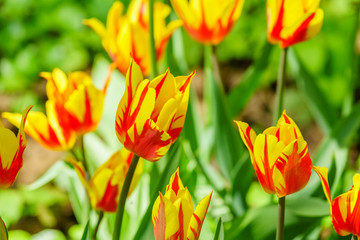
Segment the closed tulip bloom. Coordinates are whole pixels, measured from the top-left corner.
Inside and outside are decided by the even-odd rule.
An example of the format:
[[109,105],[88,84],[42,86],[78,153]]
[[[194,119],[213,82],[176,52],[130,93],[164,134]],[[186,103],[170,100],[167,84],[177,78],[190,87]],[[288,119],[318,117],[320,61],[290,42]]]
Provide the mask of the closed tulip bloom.
[[[125,180],[126,175],[134,154],[123,148],[121,150],[116,152],[103,164],[95,171],[89,182],[87,182],[85,170],[81,162],[77,162],[71,158],[67,159],[74,167],[81,181],[84,185],[88,193],[92,207],[96,210],[100,210],[106,212],[116,212],[121,190]],[[141,176],[143,169],[143,161],[140,159],[135,171],[133,179],[130,186],[129,195],[133,192]]]
[[165,195],[162,195],[159,191],[159,195],[154,204],[152,214],[152,220],[155,236],[155,240],[161,240],[184,239],[195,240],[199,239],[200,234],[203,222],[207,213],[211,198],[212,192],[201,200],[194,211],[192,199],[190,194],[187,188],[183,186],[182,182],[179,176],[179,169],[171,176],[169,184],[167,186]]
[[320,0],[267,0],[267,28],[269,42],[274,44],[279,43],[281,48],[285,48],[300,42],[306,41],[316,35],[321,30],[324,14],[322,9],[318,8],[319,6]]
[[351,189],[332,200],[328,180],[328,169],[324,167],[314,167],[314,169],[320,178],[323,188],[326,197],[330,205],[331,216],[333,225],[335,230],[339,235],[344,236],[351,234],[355,235],[359,237],[360,235],[360,217],[359,213],[360,209],[360,174],[356,173],[353,177],[353,185]]
[[17,137],[15,135],[11,130],[5,128],[0,120],[0,189],[4,189],[10,187],[14,182],[23,164],[23,153],[26,147],[26,137],[24,131],[24,127],[28,113],[32,107],[31,105],[24,110],[21,118],[21,122]]
[[184,0],[171,0],[173,6],[178,15],[183,21],[184,26],[188,33],[196,40],[204,44],[210,44],[215,45],[219,44],[231,29],[240,16],[244,4],[244,0],[223,0],[225,1],[209,0],[192,1]]
[[[53,102],[47,100],[46,107],[47,117],[44,113],[31,111],[27,117],[27,121],[24,128],[25,132],[33,138],[40,144],[46,148],[52,150],[58,150],[58,151],[71,149],[75,143],[76,139],[75,133],[71,130],[62,128],[59,123],[59,118],[55,110],[55,106]],[[10,122],[19,128],[21,125],[21,114],[17,113],[10,113],[6,112],[2,113],[2,117],[6,118]]]
[[276,193],[279,198],[301,190],[308,182],[311,174],[312,166],[312,162],[309,155],[306,141],[303,138],[299,129],[293,120],[287,116],[285,110],[278,121],[276,126],[266,129],[262,134],[256,135],[255,131],[245,122],[235,121],[238,126],[242,140],[249,150],[252,163],[260,183],[265,192],[272,194]]
[[[46,72],[41,73],[40,75],[47,80],[46,90],[49,101],[54,103],[54,107],[57,115],[59,123],[62,128],[71,130],[78,134],[83,134],[95,130],[102,116],[106,87],[102,90],[97,89],[93,84],[90,76],[84,72],[77,72],[69,73],[68,77],[61,69],[55,68],[52,73]],[[106,80],[109,81],[110,77]]]
[[[93,18],[84,20],[84,24],[92,28],[102,39],[102,45],[116,65],[119,71],[125,75],[132,57],[140,66],[144,75],[149,75],[151,67],[150,53],[149,33],[148,0],[133,0],[129,6],[126,15],[123,14],[124,8],[123,4],[119,1],[115,1],[108,13],[106,27],[97,19]],[[158,61],[162,56],[167,43],[174,30],[181,26],[181,21],[173,21],[166,25],[165,20],[171,11],[170,7],[157,1],[154,5],[154,33],[157,56]]]
[[117,136],[121,143],[129,150],[141,157],[150,161],[155,161],[160,159],[168,150],[171,145],[178,137],[184,124],[188,104],[190,83],[196,71],[187,76],[174,77],[169,71],[157,77],[151,81],[147,79],[144,80],[139,66],[133,60],[130,64],[126,77],[126,85],[125,92],[119,104],[116,115],[116,122],[115,126]]

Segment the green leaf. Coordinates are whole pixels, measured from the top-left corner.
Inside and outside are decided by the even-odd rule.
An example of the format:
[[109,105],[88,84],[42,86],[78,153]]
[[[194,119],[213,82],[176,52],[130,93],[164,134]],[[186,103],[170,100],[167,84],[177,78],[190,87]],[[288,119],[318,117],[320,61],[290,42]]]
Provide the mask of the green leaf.
[[305,197],[307,198],[299,198],[295,199],[287,198],[286,201],[286,210],[289,211],[298,216],[307,217],[319,217],[328,216],[330,213],[329,204],[328,202],[318,198]]
[[84,229],[84,230],[81,240],[90,240],[90,231],[89,224],[90,220],[89,220],[86,225]]
[[217,224],[216,231],[214,236],[214,240],[222,240],[226,239],[224,237],[224,230],[223,223],[221,218],[220,217]]
[[234,117],[244,108],[254,93],[260,85],[263,74],[268,66],[269,61],[273,47],[273,45],[269,43],[267,39],[265,39],[262,47],[260,51],[260,56],[255,59],[255,64],[251,66],[247,69],[243,78],[239,84],[232,90],[227,98],[228,105],[231,113],[231,116]]
[[337,115],[333,108],[329,108],[330,104],[326,99],[324,95],[318,87],[315,82],[316,78],[309,73],[292,47],[288,52],[288,63],[290,67],[291,76],[296,79],[298,87],[301,91],[305,99],[310,110],[322,129],[325,133],[329,133],[331,130],[333,125],[336,123]]
[[41,240],[45,239],[50,240],[66,240],[66,238],[62,232],[58,230],[50,229],[46,229],[32,236],[31,240]]
[[1,217],[0,218],[0,239],[3,240],[7,240],[8,238],[8,232],[5,224]]

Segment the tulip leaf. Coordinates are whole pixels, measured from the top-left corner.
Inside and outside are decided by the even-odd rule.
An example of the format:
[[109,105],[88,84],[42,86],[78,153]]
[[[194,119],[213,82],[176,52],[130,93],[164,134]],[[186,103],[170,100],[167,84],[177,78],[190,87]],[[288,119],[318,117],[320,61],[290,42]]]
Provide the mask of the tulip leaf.
[[290,70],[292,77],[296,78],[297,84],[303,95],[309,108],[316,120],[319,124],[325,133],[330,133],[332,126],[336,123],[337,115],[333,108],[329,107],[330,103],[326,99],[324,95],[314,81],[317,79],[309,73],[293,48],[290,48],[288,52],[288,63],[290,67]]
[[241,112],[248,102],[251,97],[261,84],[261,80],[264,72],[268,66],[269,61],[273,47],[273,45],[269,43],[267,39],[265,39],[262,47],[260,51],[260,55],[255,61],[254,65],[250,66],[246,71],[244,76],[241,81],[230,93],[227,98],[228,105],[231,112],[231,116],[234,117]]
[[216,231],[214,236],[214,240],[222,240],[226,239],[224,237],[224,228],[223,223],[221,218],[220,217],[217,224]]
[[234,125],[230,114],[222,87],[220,86],[219,75],[215,79],[215,75],[220,73],[214,73],[214,69],[213,56],[212,46],[205,46],[205,53],[204,57],[205,63],[205,76],[206,80],[205,85],[205,99],[208,116],[208,123],[214,130],[214,135],[212,136],[214,139],[214,149],[218,165],[223,175],[229,180],[230,180],[231,171],[233,167],[239,160],[240,154],[243,149],[243,144],[241,143],[239,134]]
[[3,240],[7,240],[8,238],[8,232],[5,224],[1,217],[0,218],[0,239]]
[[89,220],[86,225],[84,229],[83,234],[81,240],[90,240],[90,231],[89,224],[90,220]]
[[307,217],[319,217],[328,216],[330,213],[329,204],[327,201],[317,198],[307,197],[305,198],[295,198],[297,199],[287,198],[286,201],[286,210],[289,211],[298,216]]

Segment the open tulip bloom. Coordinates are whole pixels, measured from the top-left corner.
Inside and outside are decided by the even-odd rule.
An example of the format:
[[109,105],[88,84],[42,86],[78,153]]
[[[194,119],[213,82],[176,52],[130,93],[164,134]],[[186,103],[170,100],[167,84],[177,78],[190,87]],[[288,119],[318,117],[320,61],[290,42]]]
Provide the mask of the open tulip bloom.
[[17,137],[15,135],[12,131],[4,127],[0,120],[0,189],[8,188],[13,184],[23,164],[23,153],[26,147],[26,137],[24,131],[24,126],[29,112],[32,107],[33,106],[29,106],[23,111],[20,125]]
[[203,222],[207,213],[211,198],[212,192],[201,200],[194,211],[193,204],[190,194],[187,188],[183,186],[182,182],[179,176],[179,169],[171,176],[169,184],[167,186],[165,195],[162,195],[159,191],[159,195],[154,204],[152,214],[152,220],[155,236],[155,240],[187,239],[191,240],[195,240],[199,239],[200,234]]
[[[116,152],[103,164],[97,169],[89,181],[86,180],[86,172],[81,162],[77,162],[71,158],[67,159],[74,167],[81,181],[84,185],[88,193],[92,207],[96,210],[100,210],[106,212],[115,212],[118,204],[120,193],[133,156],[134,155],[123,147],[121,150]],[[143,163],[141,159],[135,171],[128,195],[130,195],[135,188],[141,176],[143,169]]]
[[309,155],[306,141],[303,138],[299,129],[293,120],[287,116],[285,110],[278,121],[276,126],[266,129],[262,134],[256,135],[255,131],[245,122],[235,121],[238,126],[242,140],[249,150],[252,163],[259,181],[265,192],[272,194],[276,193],[279,198],[289,195],[302,189],[308,183],[312,169],[312,162]]
[[150,161],[156,161],[166,154],[171,145],[178,137],[184,124],[188,104],[189,96],[190,83],[195,73],[195,71],[188,76],[184,76],[174,77],[168,70],[163,74],[158,76],[151,81],[147,79],[144,80],[139,66],[133,60],[130,64],[126,77],[126,85],[125,92],[119,104],[116,115],[116,122],[115,127],[117,136],[121,143],[129,150],[141,157]]
[[[77,72],[71,73],[67,76],[62,70],[55,68],[52,73],[44,72],[40,74],[48,81],[46,87],[48,99],[46,103],[46,111],[47,115],[41,112],[30,112],[25,127],[25,132],[32,137],[43,146],[52,150],[67,150],[72,148],[75,143],[77,134],[81,135],[93,130],[97,127],[102,115],[104,99],[107,85],[110,78],[108,76],[103,90],[97,89],[93,84],[89,75],[84,72]],[[21,120],[21,115],[16,113],[3,113],[2,116],[7,119],[18,128]]]
[[359,197],[360,189],[360,174],[356,173],[353,177],[353,185],[351,189],[332,200],[328,180],[328,169],[324,167],[314,167],[314,169],[318,175],[322,183],[323,189],[326,197],[330,205],[331,216],[333,225],[335,230],[339,235],[344,236],[351,234],[358,236],[360,236],[360,195]]
[[226,0],[222,1],[214,0],[202,0],[198,1],[178,0],[171,0],[173,6],[179,17],[183,20],[185,28],[192,38],[204,44],[210,44],[215,45],[219,44],[231,29],[240,16],[244,4],[244,0]]
[[269,42],[274,44],[279,43],[282,48],[286,48],[297,43],[308,40],[317,34],[321,30],[324,14],[322,9],[318,8],[319,6],[320,0],[267,0],[267,29]]
[[[103,46],[111,58],[116,64],[117,68],[125,75],[132,57],[140,65],[141,69],[146,76],[149,75],[151,69],[149,31],[148,0],[135,0],[130,2],[126,15],[122,15],[124,7],[120,1],[115,1],[108,13],[106,27],[99,20],[95,18],[84,20],[84,24],[90,27],[101,37]],[[166,18],[171,12],[170,7],[160,2],[154,3],[154,33],[157,61],[162,57],[167,43],[173,32],[182,24],[180,20],[173,21],[166,25]]]

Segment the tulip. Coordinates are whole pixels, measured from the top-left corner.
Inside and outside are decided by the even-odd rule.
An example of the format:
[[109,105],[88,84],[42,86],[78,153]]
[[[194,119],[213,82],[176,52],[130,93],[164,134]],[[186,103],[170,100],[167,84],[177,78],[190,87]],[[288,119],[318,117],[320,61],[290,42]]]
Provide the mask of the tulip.
[[326,197],[330,205],[331,216],[333,225],[335,230],[339,235],[344,236],[351,234],[358,236],[360,236],[360,218],[359,214],[360,208],[360,199],[359,195],[360,191],[360,174],[356,173],[353,177],[353,185],[351,189],[345,193],[339,196],[332,200],[328,180],[328,169],[324,167],[315,167],[314,165],[314,170],[318,175],[322,183],[323,189]]
[[[73,165],[81,181],[85,187],[88,193],[92,207],[96,210],[100,210],[106,212],[116,212],[117,207],[121,190],[125,180],[126,175],[130,165],[133,155],[133,154],[124,148],[119,151],[115,152],[110,158],[95,171],[88,183],[86,179],[86,172],[81,162],[78,162],[71,158],[68,158],[68,162]],[[131,184],[128,196],[133,192],[141,176],[143,169],[143,162],[140,160],[138,165],[135,171],[133,180]]]
[[[111,58],[116,64],[119,71],[125,75],[132,57],[140,66],[145,75],[149,75],[151,67],[149,52],[150,54],[149,33],[148,0],[133,0],[127,11],[126,15],[122,15],[124,7],[122,2],[115,1],[108,13],[106,27],[97,19],[93,18],[83,21],[85,25],[90,27],[101,37],[103,46]],[[179,20],[170,22],[167,26],[164,21],[171,11],[170,7],[160,2],[156,2],[154,8],[154,31],[156,51],[158,60],[162,57],[167,43],[173,32],[183,24]]]
[[[53,102],[60,126],[64,129],[69,129],[80,135],[95,130],[102,116],[106,87],[102,91],[97,89],[93,84],[89,75],[84,72],[77,72],[71,73],[67,76],[62,70],[55,68],[52,73],[46,72],[42,72],[40,75],[47,80],[46,90],[49,101]],[[110,78],[108,78],[105,85],[106,86]]]
[[15,135],[11,130],[5,128],[0,120],[0,188],[3,189],[10,187],[14,182],[23,164],[23,153],[26,147],[26,137],[24,131],[24,126],[29,112],[32,106],[28,106],[22,113],[21,122],[17,137]]
[[316,35],[320,30],[322,26],[324,14],[322,9],[318,8],[320,0],[267,0],[267,29],[269,42],[274,44],[279,43],[281,48],[286,48],[297,43],[305,41]]
[[256,135],[255,131],[245,122],[235,121],[238,126],[241,137],[244,143],[247,147],[250,153],[251,161],[261,185],[265,192],[272,194],[276,193],[279,198],[301,190],[308,182],[311,174],[312,162],[309,155],[306,141],[303,138],[299,129],[293,120],[287,116],[285,110],[277,123],[276,127],[271,127],[265,130],[262,134]]
[[194,211],[193,204],[190,194],[187,188],[183,186],[182,182],[179,176],[179,169],[171,176],[169,184],[167,186],[165,195],[162,195],[159,191],[159,195],[154,204],[152,214],[152,220],[155,236],[155,240],[186,239],[190,239],[195,240],[199,239],[200,232],[211,200],[212,192],[201,200]]
[[133,61],[131,61],[126,77],[126,90],[119,104],[116,115],[116,134],[121,143],[129,150],[141,157],[150,161],[155,161],[160,159],[168,150],[172,143],[176,140],[180,133],[184,124],[188,104],[190,83],[196,71],[187,76],[174,77],[168,70],[151,81],[147,79],[144,80],[139,66]]
[[204,44],[211,44],[215,45],[219,44],[231,29],[240,16],[244,4],[244,0],[226,0],[222,1],[208,0],[193,1],[183,0],[171,0],[173,6],[179,17],[183,20],[185,28],[192,38]]
[[[26,133],[36,140],[40,144],[46,148],[52,150],[67,150],[72,148],[76,140],[76,136],[74,132],[60,126],[59,122],[59,118],[55,110],[55,106],[53,102],[47,100],[46,104],[46,108],[47,116],[41,112],[30,112],[28,116],[26,124],[24,129]],[[6,112],[2,113],[2,117],[7,119],[10,122],[17,127],[21,127],[21,114],[15,113],[10,113]]]

